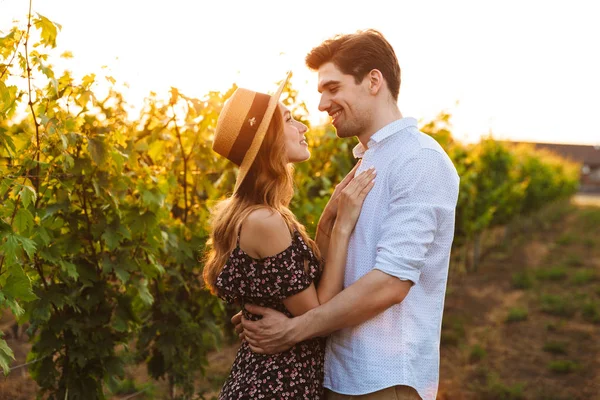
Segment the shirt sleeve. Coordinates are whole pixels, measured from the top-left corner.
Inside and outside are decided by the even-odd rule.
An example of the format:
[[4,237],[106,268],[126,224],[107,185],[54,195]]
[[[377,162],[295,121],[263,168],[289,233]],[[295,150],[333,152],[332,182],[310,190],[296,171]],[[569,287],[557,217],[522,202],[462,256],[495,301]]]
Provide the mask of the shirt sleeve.
[[390,201],[382,228],[382,235],[378,243],[375,268],[395,277],[417,283],[426,260],[429,249],[433,244],[438,230],[445,218],[453,218],[458,195],[458,176],[451,162],[442,154],[435,150],[424,148],[417,151],[408,161],[394,167],[388,176],[388,188],[390,192]]

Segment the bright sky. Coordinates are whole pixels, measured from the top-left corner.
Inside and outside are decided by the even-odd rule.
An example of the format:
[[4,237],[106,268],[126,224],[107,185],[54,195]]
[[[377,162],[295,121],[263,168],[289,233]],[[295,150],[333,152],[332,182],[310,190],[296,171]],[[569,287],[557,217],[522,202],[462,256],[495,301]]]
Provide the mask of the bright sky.
[[[233,84],[269,93],[289,68],[294,72],[293,83],[308,106],[314,122],[326,117],[318,109],[317,76],[304,66],[304,56],[313,46],[338,33],[347,33],[366,28],[377,28],[387,37],[397,53],[402,71],[399,105],[403,115],[428,120],[444,109],[453,113],[453,132],[458,139],[471,142],[490,132],[499,139],[588,144],[600,144],[600,59],[598,55],[600,28],[597,0],[506,0],[404,1],[382,0],[314,0],[293,2],[252,0],[159,0],[33,0],[33,9],[63,26],[58,38],[59,51],[71,50],[75,57],[67,66],[77,74],[96,72],[104,65],[118,81],[129,83],[128,102],[139,103],[151,90],[166,98],[171,85],[188,95],[201,97],[210,90],[224,91]],[[7,32],[15,19],[25,22],[29,2],[25,0],[0,0],[0,30]]]

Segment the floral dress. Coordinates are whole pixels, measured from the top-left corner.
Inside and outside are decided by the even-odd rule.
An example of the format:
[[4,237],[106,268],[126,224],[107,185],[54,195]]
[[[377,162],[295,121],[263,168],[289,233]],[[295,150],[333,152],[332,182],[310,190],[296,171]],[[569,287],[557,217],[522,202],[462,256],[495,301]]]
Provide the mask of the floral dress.
[[[287,351],[271,355],[255,354],[244,340],[238,352],[229,375],[219,395],[219,400],[242,399],[303,399],[318,400],[324,398],[323,389],[325,338],[314,338],[297,344]],[[247,302],[274,309],[292,317],[281,300],[298,293],[309,287],[312,282],[318,283],[322,271],[320,262],[302,238],[299,232],[295,230],[290,247],[277,254],[261,259],[255,259],[241,250],[238,243],[216,281],[217,290],[219,297],[230,303],[238,303],[241,307]],[[256,320],[261,318],[249,313],[242,307],[246,319]],[[304,269],[306,260],[308,268]]]

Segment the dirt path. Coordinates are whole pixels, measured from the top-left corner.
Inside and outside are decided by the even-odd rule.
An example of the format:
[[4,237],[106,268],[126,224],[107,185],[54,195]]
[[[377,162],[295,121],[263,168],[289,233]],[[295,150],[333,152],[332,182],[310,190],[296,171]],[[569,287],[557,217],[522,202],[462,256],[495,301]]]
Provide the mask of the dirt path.
[[578,208],[568,213],[567,217],[550,223],[546,227],[525,233],[529,241],[510,250],[494,252],[483,264],[478,273],[455,279],[449,288],[444,319],[440,390],[438,399],[554,399],[600,399],[600,208]]

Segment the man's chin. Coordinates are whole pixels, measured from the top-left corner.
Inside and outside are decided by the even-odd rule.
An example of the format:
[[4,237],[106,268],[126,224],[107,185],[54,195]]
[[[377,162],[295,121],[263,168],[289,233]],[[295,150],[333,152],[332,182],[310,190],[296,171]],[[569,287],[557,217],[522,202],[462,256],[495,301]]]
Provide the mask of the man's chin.
[[334,127],[336,130],[336,134],[338,138],[346,138],[354,136],[357,136],[355,135],[347,130],[346,130],[342,128],[336,128],[334,125]]

